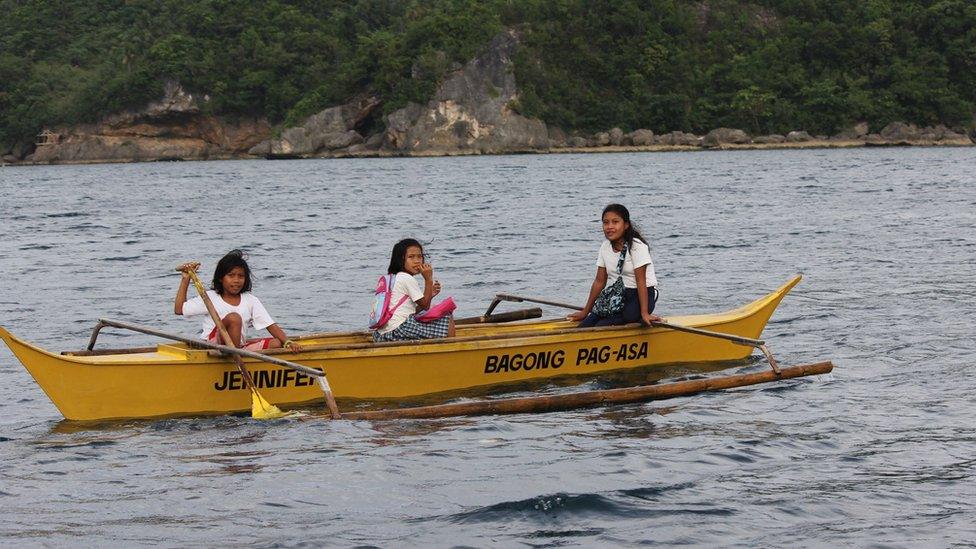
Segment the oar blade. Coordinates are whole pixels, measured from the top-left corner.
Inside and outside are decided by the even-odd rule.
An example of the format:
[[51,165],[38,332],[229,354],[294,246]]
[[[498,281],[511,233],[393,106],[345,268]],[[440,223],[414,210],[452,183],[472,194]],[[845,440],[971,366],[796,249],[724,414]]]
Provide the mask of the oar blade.
[[258,393],[252,390],[252,418],[257,419],[278,419],[291,415],[282,411],[276,406],[271,404]]

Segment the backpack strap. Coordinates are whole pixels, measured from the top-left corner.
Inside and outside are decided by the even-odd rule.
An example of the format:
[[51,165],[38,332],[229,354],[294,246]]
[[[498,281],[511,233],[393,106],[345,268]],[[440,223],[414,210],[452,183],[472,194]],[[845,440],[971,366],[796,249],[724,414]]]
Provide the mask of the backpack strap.
[[[404,294],[400,300],[393,307],[388,310],[391,315],[409,298],[409,294]],[[388,284],[389,291],[392,297],[392,295],[397,274],[396,273],[388,275],[390,278]]]
[[409,295],[404,295],[395,306],[393,306],[390,310],[390,314],[391,314],[396,311],[397,307],[398,308],[408,299]]
[[628,243],[625,243],[618,261],[617,270],[617,274],[620,275],[622,274],[622,270],[625,262],[625,258],[628,251],[629,245]]

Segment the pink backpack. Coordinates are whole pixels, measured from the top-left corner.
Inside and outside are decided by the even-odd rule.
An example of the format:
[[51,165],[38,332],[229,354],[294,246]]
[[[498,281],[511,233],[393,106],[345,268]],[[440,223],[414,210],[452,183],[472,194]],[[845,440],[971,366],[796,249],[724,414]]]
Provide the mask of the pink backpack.
[[456,305],[452,297],[447,297],[447,298],[424,312],[415,315],[415,320],[424,323],[432,322],[450,314],[456,309]]
[[400,299],[398,303],[391,308],[391,303],[394,283],[396,274],[387,274],[379,278],[376,286],[372,308],[370,314],[368,326],[371,330],[379,329],[388,323],[395,310],[407,300],[409,296],[405,295]]

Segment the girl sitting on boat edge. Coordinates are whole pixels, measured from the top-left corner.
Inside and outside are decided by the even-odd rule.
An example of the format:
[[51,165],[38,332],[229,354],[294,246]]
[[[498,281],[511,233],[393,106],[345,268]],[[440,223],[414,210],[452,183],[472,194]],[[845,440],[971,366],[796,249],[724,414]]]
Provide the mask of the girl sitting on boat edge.
[[[443,314],[417,315],[418,310],[430,310],[432,298],[441,292],[440,282],[433,279],[433,267],[426,261],[422,245],[414,238],[405,238],[396,243],[392,250],[388,273],[393,276],[388,289],[389,295],[386,303],[389,308],[386,314],[390,318],[384,323],[372,327],[375,342],[453,337],[456,332],[452,313],[453,301],[450,297],[436,307]],[[422,291],[415,277],[418,273],[424,278],[424,287]]]
[[[657,281],[648,245],[643,237],[630,221],[630,214],[626,207],[620,204],[609,204],[603,209],[602,216],[603,233],[606,239],[601,246],[598,255],[596,276],[592,284],[585,307],[580,311],[567,316],[568,320],[581,321],[578,327],[609,326],[637,322],[647,325],[662,318],[652,314],[659,294],[656,288]],[[622,278],[622,287],[612,288]],[[613,290],[617,290],[619,295],[613,296]]]
[[[223,256],[218,262],[213,276],[212,289],[207,292],[225,328],[237,346],[249,350],[259,350],[286,347],[299,352],[301,347],[288,339],[286,334],[274,321],[258,298],[251,293],[251,272],[243,252],[235,249]],[[181,265],[182,278],[175,297],[174,314],[188,317],[204,315],[200,338],[213,343],[222,343],[218,329],[201,297],[197,297],[187,301],[187,291],[190,281],[189,270],[196,271],[201,264],[194,262]],[[274,337],[247,340],[248,327],[258,330],[265,329]]]

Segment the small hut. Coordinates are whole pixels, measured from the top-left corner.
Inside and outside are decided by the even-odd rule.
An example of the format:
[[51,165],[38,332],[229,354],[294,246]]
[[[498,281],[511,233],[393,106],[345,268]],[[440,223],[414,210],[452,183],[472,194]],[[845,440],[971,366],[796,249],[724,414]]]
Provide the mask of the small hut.
[[56,132],[46,129],[37,135],[37,141],[35,142],[35,146],[54,145],[60,144],[62,136],[59,132]]

